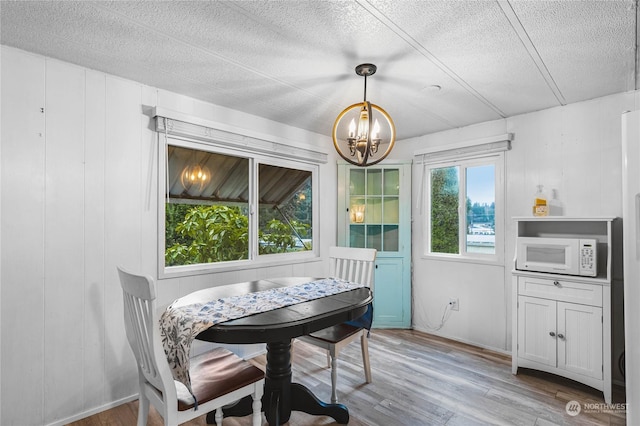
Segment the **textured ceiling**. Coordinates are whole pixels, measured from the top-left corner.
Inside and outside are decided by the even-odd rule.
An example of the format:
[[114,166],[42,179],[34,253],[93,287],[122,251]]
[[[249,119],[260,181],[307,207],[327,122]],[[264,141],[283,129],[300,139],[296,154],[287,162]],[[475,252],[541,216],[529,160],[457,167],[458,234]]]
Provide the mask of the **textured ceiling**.
[[391,1],[361,0],[353,1],[141,1],[88,2],[60,1],[1,1],[1,43],[62,60],[330,136],[334,118],[346,107],[363,99],[363,79],[354,73],[355,66],[366,61],[378,65],[378,72],[368,79],[367,99],[385,109],[394,119],[401,139],[636,89],[636,1]]

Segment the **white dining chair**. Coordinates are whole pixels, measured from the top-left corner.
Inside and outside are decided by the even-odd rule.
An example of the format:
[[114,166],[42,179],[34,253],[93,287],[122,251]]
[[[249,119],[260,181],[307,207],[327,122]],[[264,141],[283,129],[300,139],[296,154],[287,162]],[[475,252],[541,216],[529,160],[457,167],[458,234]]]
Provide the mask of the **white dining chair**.
[[155,283],[151,277],[134,275],[118,267],[124,300],[124,319],[126,335],[137,362],[139,378],[139,397],[138,426],[146,426],[151,403],[163,417],[165,426],[175,426],[214,411],[216,424],[222,425],[222,407],[249,395],[253,398],[252,425],[258,426],[262,425],[261,402],[264,385],[264,373],[258,368],[225,349],[217,348],[190,359],[191,386],[198,403],[196,410],[193,397],[184,385],[174,380],[160,338],[159,322],[156,316],[156,292]]
[[[331,372],[332,391],[331,398],[331,403],[337,403],[337,360],[340,350],[360,336],[361,347],[366,383],[371,383],[372,379],[368,349],[368,332],[365,328],[346,323],[342,323],[298,338],[299,340],[326,350]],[[374,271],[377,251],[373,249],[362,248],[330,247],[329,251],[330,267],[330,276],[365,285],[373,291]]]

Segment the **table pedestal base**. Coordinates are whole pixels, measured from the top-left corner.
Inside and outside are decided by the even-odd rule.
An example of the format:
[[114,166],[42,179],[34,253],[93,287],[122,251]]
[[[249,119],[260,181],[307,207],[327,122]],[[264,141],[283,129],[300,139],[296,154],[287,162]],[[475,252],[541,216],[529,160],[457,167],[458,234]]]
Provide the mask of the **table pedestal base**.
[[[347,407],[341,404],[328,404],[321,401],[307,388],[301,384],[291,383],[291,364],[290,360],[291,340],[285,342],[267,343],[267,366],[265,374],[265,390],[262,400],[262,409],[270,426],[279,426],[289,421],[291,411],[301,411],[313,415],[325,415],[331,417],[341,424],[349,424],[349,413]],[[248,415],[252,413],[252,397],[245,397],[236,404],[223,410],[224,416],[234,416],[239,417]],[[215,424],[215,413],[211,412],[207,416],[207,424]]]

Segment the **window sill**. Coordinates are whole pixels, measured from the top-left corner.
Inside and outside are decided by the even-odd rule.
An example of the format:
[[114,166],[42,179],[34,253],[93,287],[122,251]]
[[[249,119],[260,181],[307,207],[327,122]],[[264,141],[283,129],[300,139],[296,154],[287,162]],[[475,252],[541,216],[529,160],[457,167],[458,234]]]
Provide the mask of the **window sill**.
[[264,255],[256,260],[243,260],[230,262],[226,262],[219,264],[204,264],[177,266],[165,268],[161,267],[159,274],[159,279],[166,279],[219,273],[273,267],[296,264],[318,262],[323,260],[313,252],[299,253],[284,255]]
[[434,260],[451,262],[466,263],[478,264],[504,267],[504,260],[499,258],[496,256],[491,256],[483,257],[454,255],[438,254],[422,254],[420,258],[427,260]]

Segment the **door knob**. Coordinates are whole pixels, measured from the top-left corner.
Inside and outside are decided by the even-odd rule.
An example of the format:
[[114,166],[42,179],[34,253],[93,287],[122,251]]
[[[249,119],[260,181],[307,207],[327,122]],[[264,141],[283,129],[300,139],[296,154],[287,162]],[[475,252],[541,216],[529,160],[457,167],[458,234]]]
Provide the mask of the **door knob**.
[[550,333],[549,331],[549,335],[552,337],[555,337],[556,336],[555,332],[551,331]]
[[564,335],[560,333],[558,334],[558,338],[563,339],[564,339]]

